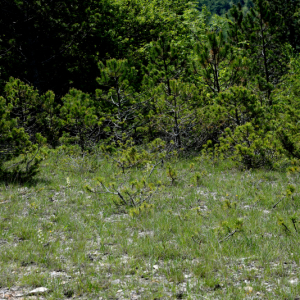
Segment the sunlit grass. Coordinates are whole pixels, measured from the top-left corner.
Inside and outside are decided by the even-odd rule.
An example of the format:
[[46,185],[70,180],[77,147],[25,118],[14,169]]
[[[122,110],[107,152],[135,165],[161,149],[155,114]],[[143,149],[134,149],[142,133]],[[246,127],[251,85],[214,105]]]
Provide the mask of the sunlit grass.
[[[146,176],[146,168],[132,169],[128,175],[117,174],[116,167],[101,155],[82,156],[50,153],[48,158],[43,163],[35,184],[2,184],[0,193],[1,197],[0,212],[0,287],[20,287],[25,291],[41,286],[50,288],[47,299],[63,299],[70,297],[93,299],[103,298],[164,299],[242,299],[254,297],[264,297],[270,299],[293,299],[299,296],[299,232],[299,213],[298,175],[288,175],[283,171],[240,171],[227,161],[213,164],[208,160],[191,158],[171,161],[172,167],[177,173],[175,181],[168,176],[167,165],[157,167],[148,181],[160,187],[146,205],[134,213],[130,213],[132,208],[124,206],[117,207],[114,203],[118,196],[89,191],[84,187],[88,185],[97,190],[97,177],[114,178],[116,185],[127,180],[140,179]],[[297,187],[292,196],[286,193],[289,184]],[[201,178],[195,179],[195,173],[201,174]],[[281,202],[273,209],[274,204],[282,198]]]

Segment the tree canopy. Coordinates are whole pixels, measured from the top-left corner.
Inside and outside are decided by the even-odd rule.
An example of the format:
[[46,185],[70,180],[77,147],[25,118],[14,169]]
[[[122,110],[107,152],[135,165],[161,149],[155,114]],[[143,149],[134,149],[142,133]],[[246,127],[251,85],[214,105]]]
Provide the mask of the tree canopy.
[[110,150],[127,145],[130,141],[141,146],[158,140],[177,152],[203,151],[208,155],[231,158],[250,168],[271,165],[285,158],[298,158],[300,144],[298,134],[298,93],[300,34],[300,0],[275,1],[265,0],[241,1],[211,1],[192,3],[185,0],[114,0],[62,1],[42,0],[24,1],[4,1],[0,8],[0,84],[3,110],[1,114],[2,144],[11,143],[11,148],[4,147],[2,161],[13,159],[19,155],[32,154],[46,138],[48,147],[56,147],[60,145],[78,145],[83,153],[100,144],[110,145]]
[[253,4],[252,0],[234,0],[230,1],[226,0],[199,0],[199,8],[201,9],[205,6],[207,7],[212,14],[216,14],[221,15],[225,14],[233,5],[237,5],[239,2],[243,8],[245,12],[250,9],[253,5]]

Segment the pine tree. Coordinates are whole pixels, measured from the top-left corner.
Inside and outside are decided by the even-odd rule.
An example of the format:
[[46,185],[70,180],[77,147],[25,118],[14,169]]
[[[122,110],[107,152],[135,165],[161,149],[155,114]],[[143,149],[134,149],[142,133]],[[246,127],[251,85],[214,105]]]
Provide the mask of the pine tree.
[[[144,130],[149,133],[152,140],[162,134],[167,141],[173,141],[178,149],[182,146],[181,136],[183,128],[180,123],[181,114],[191,103],[191,99],[195,98],[195,91],[183,81],[187,79],[188,73],[187,63],[188,61],[188,53],[184,47],[175,43],[168,35],[161,35],[159,39],[149,45],[148,54],[148,65],[144,68],[143,91],[144,91],[145,105],[143,113],[147,116],[144,122]],[[186,97],[186,107],[183,108],[184,97]]]
[[[37,156],[39,149],[39,145],[33,145],[30,140],[29,135],[25,133],[24,128],[18,127],[17,119],[12,119],[11,116],[12,105],[7,103],[7,101],[2,97],[0,97],[0,178],[5,180],[14,179],[29,179],[37,173],[40,160]],[[46,141],[38,134],[36,138],[39,143],[43,143]],[[15,161],[14,159],[19,157],[20,155],[24,156]]]
[[281,42],[283,43],[288,42],[296,52],[300,51],[300,0],[284,0],[286,1],[278,0],[269,0],[268,3],[269,8],[271,17],[270,23],[271,27],[275,30],[278,35]]
[[96,92],[98,114],[102,117],[106,125],[106,132],[108,136],[116,141],[122,141],[127,139],[133,135],[135,131],[135,120],[137,116],[136,104],[136,93],[131,85],[136,75],[136,70],[128,65],[128,60],[123,60],[111,59],[106,61],[106,66],[101,61],[98,65],[100,72],[100,77],[96,80],[103,88],[103,90],[98,89]]
[[232,46],[225,40],[223,32],[221,30],[219,33],[213,32],[208,32],[206,38],[207,39],[206,43],[198,43],[195,48],[196,55],[196,59],[193,65],[194,72],[200,75],[205,85],[209,88],[212,93],[217,94],[236,84],[241,84],[244,79],[244,68],[246,64],[245,59],[240,56],[237,49]]
[[185,79],[188,75],[188,70],[187,66],[188,60],[188,51],[183,45],[179,45],[174,42],[170,36],[166,35],[161,35],[157,41],[150,43],[148,50],[148,62],[147,67],[144,68],[144,85],[150,85],[155,86],[161,83],[165,84],[170,91],[170,81],[176,79]]
[[155,124],[155,128],[163,138],[169,142],[173,141],[176,148],[180,149],[183,148],[185,149],[195,142],[194,136],[197,125],[197,109],[193,109],[198,98],[198,91],[193,84],[185,83],[173,79],[169,81],[169,86],[162,83],[156,89],[155,103],[157,112],[153,117],[151,122]]
[[7,102],[11,107],[10,114],[11,118],[17,120],[17,128],[23,128],[30,138],[31,142],[36,142],[36,134],[39,133],[46,137],[48,142],[53,146],[57,145],[60,127],[59,114],[59,105],[56,104],[55,94],[51,91],[49,91],[44,94],[39,94],[38,90],[18,79],[15,79],[11,77],[4,87],[4,92]]
[[187,149],[192,145],[197,148],[203,144],[202,136],[199,132],[199,126],[201,123],[199,120],[198,109],[202,102],[201,92],[190,80],[191,71],[188,64],[190,54],[188,49],[185,49],[183,44],[177,43],[169,37],[165,36],[161,36],[158,41],[151,43],[149,50],[149,63],[145,69],[145,73],[143,83],[143,91],[148,97],[145,102],[147,106],[143,112],[146,116],[145,125],[146,130],[149,134],[151,139],[158,137],[163,139],[177,149]]
[[40,96],[41,109],[36,113],[36,122],[40,132],[43,136],[47,138],[47,143],[53,147],[55,147],[58,145],[58,141],[61,133],[61,120],[59,116],[60,110],[61,105],[56,104],[55,94],[51,91],[47,91],[45,94]]
[[62,140],[68,143],[73,143],[79,145],[82,151],[86,150],[90,146],[98,132],[97,128],[98,122],[98,117],[96,116],[94,103],[88,94],[87,94],[75,89],[71,89],[62,99],[63,106],[60,109],[60,115],[62,122],[62,127],[65,131],[65,135],[63,136]]
[[4,160],[5,161],[10,160],[12,157],[17,156],[24,151],[27,147],[31,145],[29,140],[29,136],[25,133],[23,128],[18,129],[17,124],[17,120],[10,117],[10,111],[13,106],[7,106],[6,100],[2,97],[0,97],[0,133],[1,131],[0,140],[0,160],[2,164]]
[[12,119],[16,119],[18,124],[18,128],[24,128],[25,132],[29,135],[33,142],[35,138],[35,134],[40,131],[39,130],[37,122],[36,117],[37,112],[41,110],[41,104],[39,94],[37,90],[33,87],[25,83],[18,79],[15,79],[11,77],[5,86],[4,90],[7,101],[11,106],[10,114]]
[[248,75],[250,79],[255,78],[255,83],[259,90],[264,94],[270,105],[272,105],[271,92],[279,82],[282,75],[286,73],[289,59],[288,50],[284,43],[280,38],[279,29],[282,23],[274,24],[274,17],[271,13],[269,2],[265,0],[255,0],[254,3],[255,4],[248,14],[244,15],[240,6],[232,8],[230,12],[231,20],[229,23],[229,33],[230,43],[237,47],[244,49],[244,54],[251,60],[251,64],[249,64],[249,70]]

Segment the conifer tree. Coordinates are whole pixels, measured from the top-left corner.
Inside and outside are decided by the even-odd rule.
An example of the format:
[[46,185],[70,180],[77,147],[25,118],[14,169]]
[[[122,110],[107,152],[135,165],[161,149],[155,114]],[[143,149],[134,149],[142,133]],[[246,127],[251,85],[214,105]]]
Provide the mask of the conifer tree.
[[280,41],[283,43],[288,42],[296,52],[300,51],[300,0],[284,0],[286,1],[278,0],[269,0],[268,3],[270,14],[272,18],[270,21],[270,25],[279,37]]
[[[187,66],[188,58],[188,52],[181,45],[177,45],[168,35],[161,35],[159,39],[149,45],[148,54],[148,64],[144,69],[143,87],[145,102],[145,106],[143,112],[146,116],[144,130],[149,133],[152,140],[162,134],[168,141],[173,140],[176,147],[181,147],[181,131],[178,121],[180,108],[182,101],[181,97],[186,92],[185,96],[189,99],[186,104],[189,106],[190,98],[187,85],[183,82],[188,76],[188,70]],[[170,123],[170,118],[172,119],[171,126],[163,127],[166,125],[164,122]],[[184,89],[180,92],[178,89],[180,85]]]
[[242,11],[241,6],[233,7],[230,12],[232,22],[229,22],[229,33],[230,41],[232,44],[245,50],[244,54],[251,60],[251,64],[249,64],[248,75],[252,82],[255,77],[255,84],[260,92],[262,92],[264,96],[268,101],[270,106],[272,105],[271,92],[278,83],[282,75],[287,72],[287,65],[289,60],[288,49],[280,38],[279,29],[282,23],[274,24],[274,17],[271,13],[269,2],[265,0],[254,0],[254,6],[249,13],[244,16]]
[[300,127],[299,121],[300,113],[300,61],[298,57],[291,60],[291,67],[289,73],[284,77],[282,82],[274,91],[272,96],[274,104],[274,119],[277,135],[285,151],[285,153],[288,157],[300,159],[300,137],[299,133]]
[[33,87],[24,83],[18,79],[10,78],[6,85],[4,90],[7,101],[11,106],[10,114],[12,119],[16,119],[18,124],[18,128],[24,128],[25,132],[29,135],[32,141],[34,141],[36,132],[39,132],[39,128],[37,127],[36,116],[41,107],[40,98],[37,90]]
[[170,88],[170,81],[178,78],[184,79],[188,75],[187,72],[188,71],[187,64],[188,54],[187,49],[185,49],[180,45],[176,45],[173,40],[169,36],[165,35],[161,35],[159,39],[155,42],[150,43],[148,53],[148,62],[147,67],[144,68],[144,84],[154,86],[160,83],[162,83],[166,85],[169,90]]
[[171,141],[176,149],[186,149],[192,145],[199,145],[203,142],[199,135],[198,109],[201,101],[200,92],[194,84],[188,82],[190,74],[188,63],[190,54],[187,49],[184,49],[183,45],[178,44],[168,36],[161,36],[158,41],[151,43],[149,50],[149,63],[145,69],[145,74],[143,82],[143,87],[144,93],[148,96],[147,107],[143,110],[147,117],[145,126],[148,133],[150,133],[152,139],[156,137],[160,137],[170,143]]
[[100,76],[97,81],[105,90],[96,89],[97,107],[99,116],[101,116],[106,125],[106,129],[105,130],[109,137],[122,142],[124,138],[126,139],[134,134],[135,128],[134,121],[137,117],[136,104],[136,95],[133,88],[130,84],[136,75],[136,70],[128,65],[128,60],[123,60],[111,59],[106,61],[106,66],[100,61],[98,65],[100,72]]
[[17,128],[17,119],[12,119],[10,115],[10,111],[12,107],[11,105],[7,106],[6,100],[2,97],[0,97],[0,145],[1,149],[0,150],[0,162],[6,161],[11,159],[12,157],[17,156],[24,151],[26,151],[27,147],[31,145],[29,140],[29,136],[25,133],[23,128]]
[[43,136],[47,138],[47,143],[53,147],[57,146],[58,142],[61,132],[61,120],[59,116],[60,110],[61,105],[56,104],[54,91],[47,91],[45,94],[40,96],[41,109],[37,112],[36,116],[36,120],[39,131]]
[[[12,179],[29,179],[37,173],[40,160],[37,156],[39,149],[39,145],[33,145],[30,140],[29,135],[25,132],[24,128],[20,128],[18,125],[17,119],[12,119],[11,116],[12,105],[7,103],[3,97],[0,97],[0,178],[5,180]],[[36,140],[41,144],[46,141],[37,133]],[[8,162],[20,156],[23,155],[23,157],[7,165]]]
[[196,56],[194,64],[193,63],[194,72],[198,74],[205,84],[213,94],[217,94],[236,84],[242,83],[243,79],[244,67],[246,63],[244,58],[239,55],[238,50],[233,47],[225,40],[223,32],[221,30],[219,33],[213,32],[208,32],[206,36],[206,43],[198,43],[195,48]]
[[42,95],[34,87],[27,84],[18,79],[15,79],[11,77],[5,86],[4,93],[8,103],[11,107],[10,114],[11,118],[17,120],[17,128],[23,128],[30,138],[31,142],[36,142],[36,134],[39,133],[46,137],[48,142],[53,146],[57,145],[59,134],[60,123],[59,118],[59,105],[56,104],[55,94],[51,91],[49,91]]
[[188,148],[189,145],[195,143],[193,134],[196,129],[197,115],[197,109],[193,109],[198,97],[198,91],[194,85],[187,83],[180,82],[179,80],[170,80],[168,85],[161,83],[156,90],[156,100],[157,114],[153,118],[152,122],[154,122],[157,130],[168,142],[173,141],[176,148]]
[[99,125],[97,116],[96,116],[94,103],[90,96],[80,91],[75,89],[71,89],[62,99],[63,104],[60,110],[60,115],[62,122],[62,126],[65,131],[65,134],[62,139],[63,140],[70,143],[78,144],[82,151],[86,150],[91,144],[97,135],[98,131],[97,125]]
[[264,113],[263,114],[264,109],[259,100],[258,96],[251,91],[244,87],[239,86],[235,86],[228,89],[227,91],[220,93],[216,99],[216,104],[222,108],[222,112],[227,120],[227,127],[234,128],[243,125],[246,123],[251,122],[256,125],[263,119]]

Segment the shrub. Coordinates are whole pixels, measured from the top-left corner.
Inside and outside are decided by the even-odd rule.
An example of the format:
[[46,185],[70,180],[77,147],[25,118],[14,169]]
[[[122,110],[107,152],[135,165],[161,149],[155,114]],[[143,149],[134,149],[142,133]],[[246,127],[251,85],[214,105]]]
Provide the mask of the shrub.
[[95,113],[95,109],[93,100],[91,99],[89,95],[75,89],[71,89],[62,99],[63,104],[60,110],[60,114],[62,121],[62,125],[66,132],[61,140],[63,143],[78,144],[83,152],[88,146],[89,146],[97,134],[98,119]]
[[[4,98],[0,96],[0,178],[7,180],[12,178],[17,179],[29,179],[37,173],[39,163],[41,159],[37,156],[39,151],[40,145],[33,145],[29,136],[21,126],[19,129],[17,120],[11,118],[10,114],[12,106],[8,106]],[[45,140],[38,133],[36,138],[41,145]]]
[[252,123],[246,123],[246,124],[239,126],[233,131],[228,128],[225,131],[225,136],[220,139],[219,151],[230,157],[233,160],[242,163],[247,169],[263,167],[271,167],[283,157],[280,153],[281,145],[274,132],[264,132],[264,130],[255,128]]

